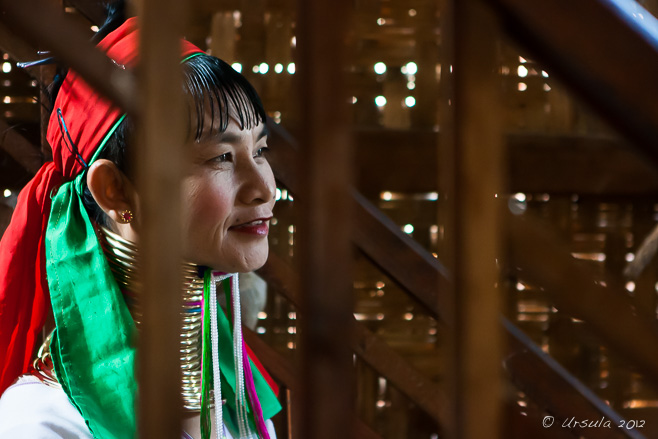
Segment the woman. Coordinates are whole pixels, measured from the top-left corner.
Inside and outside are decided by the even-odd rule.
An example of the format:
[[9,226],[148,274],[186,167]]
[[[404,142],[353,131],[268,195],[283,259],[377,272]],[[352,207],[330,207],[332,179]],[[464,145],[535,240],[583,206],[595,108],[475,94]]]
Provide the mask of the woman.
[[[0,438],[125,438],[135,436],[134,338],[139,328],[140,312],[135,273],[140,212],[139,199],[131,181],[131,166],[125,146],[132,130],[130,120],[70,71],[56,87],[47,136],[53,151],[53,163],[46,163],[21,193],[12,221],[0,244],[0,387]],[[184,147],[190,163],[182,183],[184,202],[183,220],[185,287],[183,294],[184,325],[181,329],[182,395],[187,413],[183,437],[233,437],[275,438],[270,417],[280,410],[274,385],[242,340],[238,272],[249,272],[265,264],[268,252],[267,233],[274,203],[274,177],[265,157],[267,136],[263,106],[251,85],[228,65],[183,40],[182,59],[185,89],[190,109],[190,140]],[[139,40],[134,18],[121,23],[121,11],[115,11],[98,34],[99,46],[121,68],[134,68]],[[32,356],[50,301],[57,327],[32,365]],[[217,284],[227,293],[228,312],[217,306]]]

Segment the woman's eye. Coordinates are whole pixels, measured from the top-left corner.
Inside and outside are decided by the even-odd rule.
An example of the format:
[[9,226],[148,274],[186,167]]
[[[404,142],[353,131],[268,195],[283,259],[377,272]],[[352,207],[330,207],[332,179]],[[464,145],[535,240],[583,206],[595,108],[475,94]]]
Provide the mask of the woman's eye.
[[255,158],[264,157],[268,152],[269,154],[269,147],[262,147],[257,150],[255,155],[254,156]]
[[215,162],[223,163],[226,162],[231,162],[232,160],[232,154],[230,153],[225,153],[223,154],[213,158],[212,161]]

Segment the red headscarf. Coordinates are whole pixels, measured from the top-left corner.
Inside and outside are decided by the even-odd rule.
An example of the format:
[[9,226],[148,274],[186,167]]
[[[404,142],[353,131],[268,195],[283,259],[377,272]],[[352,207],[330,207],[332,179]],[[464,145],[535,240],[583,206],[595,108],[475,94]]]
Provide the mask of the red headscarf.
[[[10,224],[0,242],[0,394],[18,377],[27,371],[41,330],[50,307],[48,284],[46,277],[45,233],[51,208],[51,194],[63,182],[72,180],[85,169],[82,161],[88,163],[105,135],[121,116],[122,111],[97,93],[74,72],[69,71],[58,93],[50,119],[47,134],[47,138],[52,148],[53,162],[45,163],[21,192]],[[98,46],[119,66],[134,67],[138,57],[139,35],[136,18],[130,18],[122,26],[105,37]],[[182,57],[203,52],[191,43],[182,40]],[[63,122],[77,151],[72,150],[58,116],[58,110],[61,110]]]

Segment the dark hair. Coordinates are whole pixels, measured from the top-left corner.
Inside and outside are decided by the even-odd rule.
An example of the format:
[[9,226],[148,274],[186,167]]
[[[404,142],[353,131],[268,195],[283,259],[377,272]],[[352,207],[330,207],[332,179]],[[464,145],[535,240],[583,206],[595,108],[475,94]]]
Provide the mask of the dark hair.
[[[189,127],[188,138],[200,141],[203,135],[214,131],[225,132],[231,116],[235,117],[241,129],[249,129],[266,121],[266,114],[260,98],[253,87],[243,76],[222,60],[205,54],[199,54],[183,62],[183,87],[188,103]],[[111,161],[125,174],[130,178],[133,173],[128,156],[129,142],[134,132],[134,126],[130,118],[126,117],[108,140],[98,156]],[[83,178],[83,202],[91,218],[99,224],[108,226],[107,217],[97,204]],[[109,11],[108,21],[98,31],[104,36],[118,27],[125,19],[120,8]],[[51,86],[51,102],[53,105],[65,73],[62,71]],[[204,117],[209,111],[211,118],[211,127],[204,127]]]

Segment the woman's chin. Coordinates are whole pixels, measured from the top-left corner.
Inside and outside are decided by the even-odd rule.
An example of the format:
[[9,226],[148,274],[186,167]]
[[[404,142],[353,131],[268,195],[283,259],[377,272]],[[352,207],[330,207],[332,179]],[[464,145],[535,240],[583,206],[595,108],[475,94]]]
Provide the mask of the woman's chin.
[[199,263],[199,265],[209,266],[214,270],[226,273],[245,273],[254,271],[259,269],[267,263],[268,251],[266,248],[265,251],[251,252],[249,254],[237,256],[228,260],[216,259],[209,263]]

